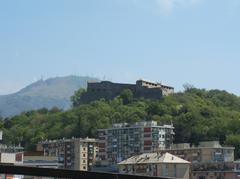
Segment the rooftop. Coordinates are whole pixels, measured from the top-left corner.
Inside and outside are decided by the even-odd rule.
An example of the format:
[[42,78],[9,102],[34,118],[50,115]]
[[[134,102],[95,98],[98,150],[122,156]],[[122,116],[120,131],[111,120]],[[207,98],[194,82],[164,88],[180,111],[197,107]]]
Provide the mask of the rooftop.
[[119,163],[118,164],[118,165],[133,164],[139,164],[156,163],[174,163],[185,164],[189,164],[191,163],[187,161],[180,158],[176,156],[166,152],[166,153],[162,155],[159,153],[147,153],[134,156]]
[[114,128],[129,128],[133,127],[131,128],[138,127],[158,127],[169,128],[174,129],[173,125],[166,125],[166,124],[161,126],[159,125],[158,124],[156,121],[140,121],[142,122],[131,123],[133,124],[129,123],[116,123],[111,126]]
[[156,85],[158,87],[162,87],[160,86],[165,87],[167,87],[173,89],[174,89],[174,87],[164,84],[160,82],[153,81],[144,79],[140,79],[136,81],[136,84],[124,83],[120,83],[109,81],[104,80],[102,81],[88,81],[88,84],[107,84],[107,83],[111,84],[126,85],[135,85],[139,82],[142,82],[147,83],[151,85]]
[[47,140],[39,142],[41,144],[51,143],[64,142],[72,142],[76,141],[85,142],[97,142],[97,139],[93,138],[87,138],[89,137],[85,138],[79,138],[65,139],[66,138],[61,139],[51,140]]
[[206,148],[215,148],[219,149],[217,148],[230,149],[234,149],[234,147],[230,146],[223,146],[218,142],[220,141],[201,141],[198,146],[191,146],[190,143],[183,143],[173,144],[171,149],[166,149],[169,150],[184,150],[182,149],[186,150]]

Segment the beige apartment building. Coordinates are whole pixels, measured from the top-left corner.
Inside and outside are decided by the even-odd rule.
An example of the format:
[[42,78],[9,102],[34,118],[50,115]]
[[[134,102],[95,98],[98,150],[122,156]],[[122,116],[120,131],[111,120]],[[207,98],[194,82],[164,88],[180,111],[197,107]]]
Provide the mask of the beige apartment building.
[[218,141],[209,141],[205,142],[200,142],[198,146],[190,146],[190,144],[189,143],[175,144],[172,145],[171,149],[161,150],[163,152],[168,152],[173,154],[193,163],[204,163],[223,162],[233,162],[234,160],[234,147],[224,147],[220,145]]
[[58,163],[61,164],[60,167],[61,168],[79,170],[83,171],[87,171],[91,170],[91,167],[95,164],[98,150],[98,142],[96,139],[88,138],[83,139],[81,138],[75,138],[71,139],[64,139],[58,140],[44,141],[39,143],[37,147],[37,150],[43,151],[45,157],[46,156],[54,156],[58,157]]
[[200,142],[198,146],[192,146],[188,143],[176,144],[172,145],[171,149],[163,150],[159,151],[163,153],[168,152],[179,157],[192,163],[191,171],[191,175],[192,179],[235,179],[234,177],[236,176],[236,172],[233,171],[234,167],[234,147],[225,147],[220,145],[218,141],[209,141],[205,142]]
[[91,139],[87,138],[89,139],[79,140],[75,140],[74,143],[74,169],[76,170],[80,170],[85,171],[90,170],[93,165],[94,164],[95,164],[98,151],[98,147],[97,142],[95,139]]
[[164,177],[168,177],[182,179],[189,179],[190,177],[190,162],[187,161],[180,158],[169,153],[165,153],[163,154],[159,153],[155,152],[157,153],[148,153],[142,154],[135,156],[132,157],[119,163],[118,162],[119,171],[120,173],[125,174],[140,175],[147,176]]

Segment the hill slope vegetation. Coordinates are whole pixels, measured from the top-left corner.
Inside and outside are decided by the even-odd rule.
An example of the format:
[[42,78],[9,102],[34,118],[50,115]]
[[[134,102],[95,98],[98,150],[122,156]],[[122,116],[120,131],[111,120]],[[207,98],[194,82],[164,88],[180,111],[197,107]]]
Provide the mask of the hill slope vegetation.
[[[34,149],[34,145],[39,141],[47,139],[52,139],[78,137],[96,137],[96,129],[109,127],[112,123],[121,122],[132,122],[144,120],[155,120],[162,124],[168,124],[172,123],[175,127],[175,143],[188,142],[196,144],[200,141],[207,140],[219,140],[222,144],[229,145],[234,145],[236,148],[236,157],[239,157],[240,143],[240,98],[225,91],[213,90],[209,91],[202,89],[191,88],[182,93],[177,93],[171,96],[164,97],[160,100],[156,100],[134,99],[129,91],[123,91],[121,95],[110,101],[102,100],[92,102],[88,104],[78,105],[78,103],[72,108],[67,111],[63,111],[56,108],[49,110],[43,109],[26,112],[16,116],[1,121],[0,126],[4,131],[4,141],[15,145],[20,143],[28,149]],[[74,100],[82,98],[75,96]],[[76,95],[82,94],[75,92]]]

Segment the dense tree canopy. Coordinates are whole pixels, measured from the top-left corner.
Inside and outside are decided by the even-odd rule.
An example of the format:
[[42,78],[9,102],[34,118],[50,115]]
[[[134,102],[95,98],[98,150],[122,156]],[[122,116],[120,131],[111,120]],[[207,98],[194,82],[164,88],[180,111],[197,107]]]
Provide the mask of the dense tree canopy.
[[172,123],[175,127],[175,143],[188,142],[196,144],[200,141],[205,140],[218,140],[223,144],[236,146],[236,157],[240,157],[240,98],[225,91],[213,90],[209,91],[202,89],[197,89],[193,87],[188,87],[185,92],[165,97],[160,100],[156,100],[134,99],[131,93],[126,90],[119,96],[109,101],[103,99],[86,104],[78,105],[82,91],[80,89],[72,98],[74,107],[67,111],[63,111],[59,109],[55,108],[51,110],[43,109],[25,112],[20,115],[0,120],[0,127],[4,132],[4,142],[13,145],[18,145],[19,143],[28,149],[34,149],[36,143],[40,140],[76,137],[96,137],[96,129],[109,127],[112,123],[121,122],[132,122],[144,120],[155,120],[162,124],[168,124]]
[[81,98],[82,94],[86,92],[86,90],[82,88],[78,89],[80,90],[75,91],[75,92],[73,96],[72,95],[70,99],[72,103],[73,104],[71,105],[75,107],[80,105],[81,103]]

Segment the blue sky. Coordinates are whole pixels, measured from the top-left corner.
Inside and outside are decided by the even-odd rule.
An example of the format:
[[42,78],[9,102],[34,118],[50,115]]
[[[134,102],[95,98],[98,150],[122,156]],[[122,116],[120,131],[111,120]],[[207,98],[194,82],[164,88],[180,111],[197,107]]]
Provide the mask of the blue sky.
[[35,0],[13,0],[9,1],[0,1],[0,94],[6,94],[17,91],[26,85],[41,78],[70,75],[86,75],[119,82],[135,82],[138,78],[142,78],[160,81],[173,86],[178,90],[182,90],[183,83],[190,83],[199,88],[214,89],[222,89],[240,95],[239,71],[240,63],[240,0],[234,0]]

